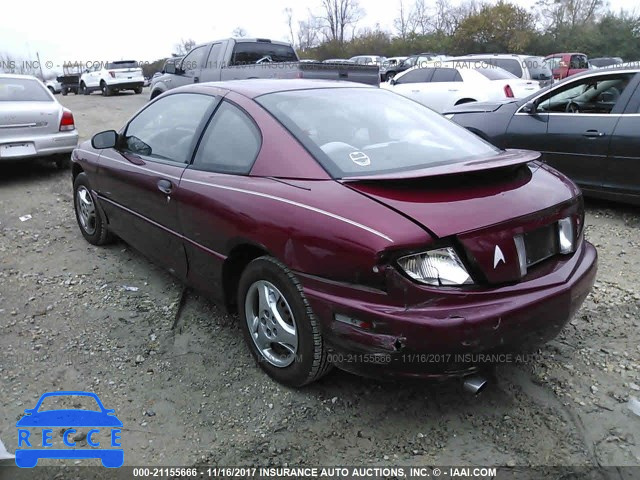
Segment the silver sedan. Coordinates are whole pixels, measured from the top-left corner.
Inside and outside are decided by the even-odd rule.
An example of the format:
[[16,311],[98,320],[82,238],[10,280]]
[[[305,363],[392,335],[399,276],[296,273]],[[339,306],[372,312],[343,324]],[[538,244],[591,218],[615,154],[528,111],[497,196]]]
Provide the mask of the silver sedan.
[[78,136],[72,113],[61,105],[41,81],[32,76],[20,75],[0,74],[0,161],[7,160],[29,159],[41,157],[51,157],[59,167],[64,168],[69,164],[71,151],[77,146]]

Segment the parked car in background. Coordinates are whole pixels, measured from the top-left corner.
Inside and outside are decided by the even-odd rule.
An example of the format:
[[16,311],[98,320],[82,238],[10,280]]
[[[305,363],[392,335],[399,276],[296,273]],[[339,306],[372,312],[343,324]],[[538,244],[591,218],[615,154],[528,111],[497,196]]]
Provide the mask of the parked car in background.
[[[328,372],[332,364],[353,372],[382,377],[464,376],[482,367],[472,360],[460,360],[457,354],[473,357],[528,350],[555,337],[578,309],[592,288],[597,269],[595,248],[583,239],[584,213],[580,190],[565,176],[536,161],[538,153],[501,150],[419,104],[378,88],[347,82],[257,79],[189,85],[156,98],[119,130],[100,132],[73,152],[73,197],[80,234],[93,245],[105,244],[113,233],[238,315],[245,342],[258,366],[277,381],[294,388],[313,382]],[[406,360],[445,353],[437,362]]]
[[464,59],[469,58],[478,61],[484,62],[488,65],[496,66],[506,70],[521,79],[534,80],[538,81],[541,88],[550,84],[553,82],[553,74],[547,63],[543,57],[535,56],[508,54],[475,54],[459,57],[455,57],[455,59]]
[[547,64],[552,71],[554,79],[563,79],[567,77],[584,71],[590,69],[587,54],[573,52],[575,53],[558,53],[546,56],[545,60]]
[[56,94],[61,92],[62,88],[62,86],[60,82],[56,79],[49,79],[44,82],[46,87],[50,90],[52,94]]
[[394,57],[387,57],[386,62],[387,72],[391,69],[397,67],[409,57],[406,56],[398,56]]
[[351,60],[347,59],[339,58],[330,58],[332,59],[327,59],[322,61],[322,63],[338,63],[355,64],[355,62]]
[[142,70],[136,61],[126,60],[105,63],[97,62],[94,67],[84,72],[80,79],[80,87],[83,93],[87,95],[94,91],[99,90],[105,96],[109,96],[114,93],[125,90],[132,90],[137,94],[142,93],[144,82],[144,78]]
[[544,161],[573,179],[587,195],[628,202],[640,205],[640,109],[640,68],[597,69],[578,74],[525,99],[508,102],[493,102],[455,107],[445,112],[453,120],[501,148],[525,148],[542,152]]
[[51,158],[60,169],[68,166],[71,151],[77,146],[78,134],[71,111],[63,107],[45,85],[33,76],[0,74],[0,160],[24,160],[42,157]]
[[399,74],[388,82],[381,85],[381,88],[385,88],[412,99],[439,112],[459,104],[471,102],[526,97],[540,88],[538,82],[531,80],[523,80],[498,67],[491,66],[474,59],[463,59],[432,62],[428,63],[426,68],[416,67]]
[[63,74],[55,78],[61,85],[61,93],[64,97],[70,92],[76,94],[80,93],[80,79],[83,73],[81,65],[79,64],[65,64],[63,67]]
[[395,64],[397,65],[388,65],[386,73],[386,80],[389,80],[393,78],[398,74],[416,66],[426,66],[427,63],[436,60],[443,60],[447,58],[446,56],[433,53],[422,53],[420,54],[412,55],[406,58],[402,61]]
[[349,58],[349,59],[357,64],[364,65],[377,65],[379,69],[380,77],[380,81],[386,81],[387,62],[387,58],[382,56],[370,55],[360,55]]
[[620,57],[598,57],[596,58],[590,58],[589,61],[590,64],[597,68],[600,68],[622,64],[625,61]]
[[[169,64],[165,66],[166,73],[156,80],[152,86],[150,95],[151,99],[171,89],[192,83],[239,79],[275,78],[286,79],[298,78],[340,80],[375,85],[379,85],[379,67],[375,65],[356,64],[355,62],[324,62],[325,64],[310,62],[300,62],[292,44],[260,38],[229,38],[195,46],[181,61],[174,65]],[[335,68],[326,64],[335,63]]]

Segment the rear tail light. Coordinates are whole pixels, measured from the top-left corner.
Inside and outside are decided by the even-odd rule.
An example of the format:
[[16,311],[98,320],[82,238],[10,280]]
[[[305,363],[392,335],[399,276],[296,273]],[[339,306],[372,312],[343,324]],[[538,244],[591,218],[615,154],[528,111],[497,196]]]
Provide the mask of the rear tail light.
[[514,94],[512,88],[508,84],[504,86],[504,92],[506,97],[509,98],[514,98]]
[[59,131],[70,131],[75,129],[74,118],[72,113],[68,110],[64,110],[62,116],[59,127]]
[[111,77],[114,78],[115,78],[115,73],[114,71],[110,71],[108,72]]

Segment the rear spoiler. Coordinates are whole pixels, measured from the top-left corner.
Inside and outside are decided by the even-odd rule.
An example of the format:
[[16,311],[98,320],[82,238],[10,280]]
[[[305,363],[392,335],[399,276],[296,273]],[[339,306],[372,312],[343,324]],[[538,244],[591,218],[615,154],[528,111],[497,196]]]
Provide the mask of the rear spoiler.
[[528,163],[536,160],[542,155],[538,152],[525,150],[508,149],[494,156],[466,161],[433,166],[421,169],[375,175],[361,176],[351,176],[340,179],[343,183],[365,181],[414,179],[475,172],[515,166]]

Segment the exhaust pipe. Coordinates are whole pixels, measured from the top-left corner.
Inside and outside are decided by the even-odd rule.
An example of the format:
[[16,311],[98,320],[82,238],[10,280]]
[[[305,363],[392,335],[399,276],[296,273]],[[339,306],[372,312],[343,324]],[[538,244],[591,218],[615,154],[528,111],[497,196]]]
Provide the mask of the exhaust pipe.
[[487,379],[481,376],[469,376],[464,379],[463,384],[463,388],[468,392],[474,395],[478,395],[488,384]]

